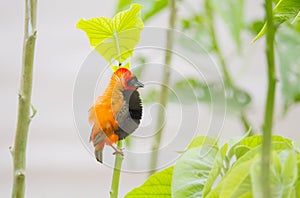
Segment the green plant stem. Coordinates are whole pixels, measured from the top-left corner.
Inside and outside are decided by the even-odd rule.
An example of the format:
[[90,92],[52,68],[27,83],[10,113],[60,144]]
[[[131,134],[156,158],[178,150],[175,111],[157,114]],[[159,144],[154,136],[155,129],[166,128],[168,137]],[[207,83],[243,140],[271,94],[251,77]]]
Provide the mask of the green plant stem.
[[225,84],[231,87],[234,85],[231,77],[227,69],[227,67],[226,63],[219,46],[216,35],[214,25],[214,16],[212,12],[211,1],[207,0],[205,2],[205,6],[209,22],[208,22],[210,33],[212,44],[214,50],[220,62]]
[[32,84],[33,68],[34,53],[36,37],[36,18],[37,0],[25,0],[25,27],[23,49],[22,66],[22,70],[20,86],[19,97],[18,118],[15,138],[14,142],[14,146],[11,150],[13,157],[13,165],[14,169],[13,176],[13,181],[12,198],[23,198],[25,193],[25,184],[26,156],[26,151],[28,132],[30,122],[34,116],[37,111],[32,107],[33,113],[34,114],[30,115]]
[[[111,187],[110,194],[110,198],[118,198],[119,183],[121,170],[122,165],[123,157],[121,154],[117,153],[115,159],[114,170],[113,174]],[[117,146],[118,149],[122,149],[122,141],[118,141]]]
[[253,134],[253,129],[252,129],[250,124],[246,116],[245,112],[242,112],[240,116],[241,121],[243,124],[247,134],[247,132],[249,132],[249,136],[252,136]]
[[266,56],[267,60],[268,82],[268,88],[266,102],[264,120],[263,131],[262,152],[261,177],[261,181],[262,191],[265,198],[271,198],[270,181],[270,157],[271,149],[272,133],[273,119],[275,98],[276,84],[277,81],[276,76],[276,72],[274,56],[274,45],[275,27],[273,21],[272,0],[265,0],[265,8],[267,24],[266,41]]
[[162,134],[164,127],[163,125],[165,120],[165,116],[164,112],[168,99],[168,90],[170,78],[170,71],[172,55],[172,51],[174,42],[174,32],[176,17],[176,0],[169,0],[170,15],[169,18],[169,29],[167,30],[165,58],[165,62],[164,60],[165,65],[163,75],[162,85],[160,93],[159,103],[161,104],[162,108],[159,109],[157,116],[157,133],[155,137],[155,139],[152,146],[152,152],[150,168],[150,174],[153,174],[157,165],[158,157],[158,150],[160,146]]
[[[225,84],[225,86],[232,87],[232,88],[236,87],[236,86],[230,75],[227,68],[228,68],[225,60],[219,46],[214,25],[214,19],[213,10],[211,6],[211,2],[210,0],[206,0],[205,2],[205,6],[209,22],[208,22],[210,34],[212,42],[212,45],[215,52],[220,63],[223,76]],[[248,131],[251,125],[245,114],[245,112],[242,112],[240,115],[240,119],[245,129],[245,131]],[[253,129],[250,131],[252,131],[251,134],[253,133]]]

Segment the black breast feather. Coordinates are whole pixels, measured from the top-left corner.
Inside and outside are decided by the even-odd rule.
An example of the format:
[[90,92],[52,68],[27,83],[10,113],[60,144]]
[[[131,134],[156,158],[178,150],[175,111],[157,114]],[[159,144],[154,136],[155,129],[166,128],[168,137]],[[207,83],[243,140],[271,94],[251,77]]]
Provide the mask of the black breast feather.
[[119,128],[114,132],[119,136],[119,141],[125,138],[136,130],[140,123],[140,120],[142,116],[142,106],[140,96],[138,92],[137,91],[125,90],[124,92],[123,90],[124,101],[123,105],[121,109],[117,115],[117,120],[119,124]]

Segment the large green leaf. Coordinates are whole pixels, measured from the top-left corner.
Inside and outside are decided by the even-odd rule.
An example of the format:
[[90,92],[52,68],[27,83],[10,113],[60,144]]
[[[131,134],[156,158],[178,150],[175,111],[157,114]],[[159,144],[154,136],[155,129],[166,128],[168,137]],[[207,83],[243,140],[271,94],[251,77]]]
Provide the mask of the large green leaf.
[[[273,10],[274,21],[276,25],[278,25],[288,20],[292,20],[292,23],[299,19],[300,17],[300,1],[298,0],[279,0]],[[254,39],[253,41],[256,41],[266,33],[266,23]]]
[[153,1],[145,0],[119,0],[118,7],[117,5],[117,10],[118,12],[129,6],[133,3],[137,3],[143,5],[143,7],[142,20],[145,22],[151,18],[155,16],[165,8],[167,7],[168,3],[168,1],[166,0],[157,0]]
[[211,191],[209,193],[206,197],[207,198],[215,198],[220,197],[224,198],[239,197],[252,197],[251,188],[250,172],[250,168],[249,168],[253,162],[255,158],[251,158],[253,159],[244,162],[233,168],[225,175],[217,186]]
[[[127,59],[132,56],[134,48],[140,40],[140,33],[144,26],[140,16],[140,11],[142,6],[138,4],[133,4],[130,9],[120,12],[113,17],[113,19],[107,18],[106,17],[92,18],[87,20],[83,19],[80,19],[76,26],[76,27],[85,31],[89,39],[91,46],[95,48],[111,65],[115,61],[122,63]],[[117,68],[113,67],[114,71]]]
[[[261,153],[261,145],[260,145],[251,149],[239,158],[238,159],[233,165],[233,167],[238,166],[238,165],[254,158],[260,153]],[[272,142],[272,150],[278,152],[285,150],[292,149],[292,146],[286,142]]]
[[[251,148],[254,148],[262,144],[262,140],[263,136],[259,135],[254,135],[256,136],[247,137],[240,141],[239,144],[239,145],[243,145],[247,146]],[[288,145],[292,145],[292,141],[284,137],[276,135],[272,136],[272,142],[284,142],[290,144]]]
[[290,19],[292,19],[292,23],[293,22],[300,18],[299,16],[300,10],[300,1],[298,0],[280,0],[275,7],[273,11],[274,19],[277,23],[282,23]]
[[230,171],[222,181],[222,188],[220,192],[220,195],[222,195],[222,198],[241,197],[240,196],[251,193],[251,183],[249,178],[250,172],[249,168],[252,163],[252,159],[248,161],[243,163],[238,166],[237,166]]
[[196,147],[185,152],[182,156],[177,162],[174,168],[173,174],[172,185],[172,197],[176,198],[189,197],[203,197],[203,189],[206,183],[211,171],[215,171],[216,173],[220,170],[212,169],[214,164],[216,160],[216,156],[218,151],[216,148],[209,146],[199,146],[201,147]]
[[[273,151],[271,157],[270,177],[271,189],[272,197],[276,198],[280,198],[284,197],[288,198],[292,198],[296,197],[296,191],[295,187],[298,174],[296,155],[295,151],[291,150],[284,150],[278,153]],[[261,183],[261,159],[260,157],[251,165],[251,174],[252,186],[254,197],[263,198],[263,193]]]
[[295,28],[286,27],[282,28],[278,31],[277,38],[278,44],[276,47],[278,54],[279,58],[280,74],[282,86],[281,87],[281,91],[284,103],[284,112],[287,112],[288,108],[293,104],[300,101],[300,58],[299,54],[300,50],[300,32],[294,29]]
[[[260,155],[261,151],[261,145],[258,136],[249,141],[246,137],[243,141],[250,147],[249,151],[239,158],[237,160],[229,170],[222,178],[215,188],[209,192],[207,196],[208,198],[221,197],[261,197],[260,174],[261,159]],[[298,176],[297,168],[296,152],[292,150],[292,145],[284,138],[280,138],[279,136],[274,138],[275,140],[272,144],[273,152],[272,156],[271,179],[273,197],[281,197],[277,194],[284,195],[285,198],[289,195],[294,195],[296,193],[294,189],[288,188],[294,185]]]
[[[256,135],[254,136],[253,136],[245,138],[238,143],[234,148],[233,153],[237,156],[235,157],[239,158],[252,149],[262,144],[262,136],[260,135]],[[291,140],[288,139],[281,136],[272,136],[272,142],[282,142],[286,143],[291,146],[292,146],[292,144]]]
[[138,197],[149,198],[171,198],[171,184],[173,171],[173,167],[170,167],[160,172],[154,174],[150,176],[144,184],[139,187],[134,189],[125,196],[125,198],[134,198]]

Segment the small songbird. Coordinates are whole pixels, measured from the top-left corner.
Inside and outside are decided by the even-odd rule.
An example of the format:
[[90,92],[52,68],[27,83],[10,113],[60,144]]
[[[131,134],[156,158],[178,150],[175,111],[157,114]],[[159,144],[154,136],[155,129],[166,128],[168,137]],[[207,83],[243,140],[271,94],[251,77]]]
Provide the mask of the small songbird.
[[142,105],[139,93],[137,89],[144,86],[141,82],[139,82],[133,73],[127,69],[121,67],[114,72],[112,76],[109,84],[102,96],[98,97],[95,103],[89,110],[89,122],[93,125],[90,138],[96,150],[94,151],[96,159],[101,163],[103,162],[103,149],[105,145],[109,145],[115,150],[114,154],[118,153],[123,155],[122,150],[116,148],[113,144],[120,140],[124,139],[138,128],[142,115]]

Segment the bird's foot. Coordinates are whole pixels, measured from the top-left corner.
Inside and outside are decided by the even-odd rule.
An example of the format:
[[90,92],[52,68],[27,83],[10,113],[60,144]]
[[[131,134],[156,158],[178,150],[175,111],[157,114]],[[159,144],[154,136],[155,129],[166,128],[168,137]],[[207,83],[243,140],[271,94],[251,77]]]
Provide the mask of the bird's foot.
[[114,151],[113,155],[119,154],[123,156],[124,156],[124,151],[123,153],[124,148],[120,149],[116,148],[116,147],[112,145],[110,146],[114,149],[115,153]]

